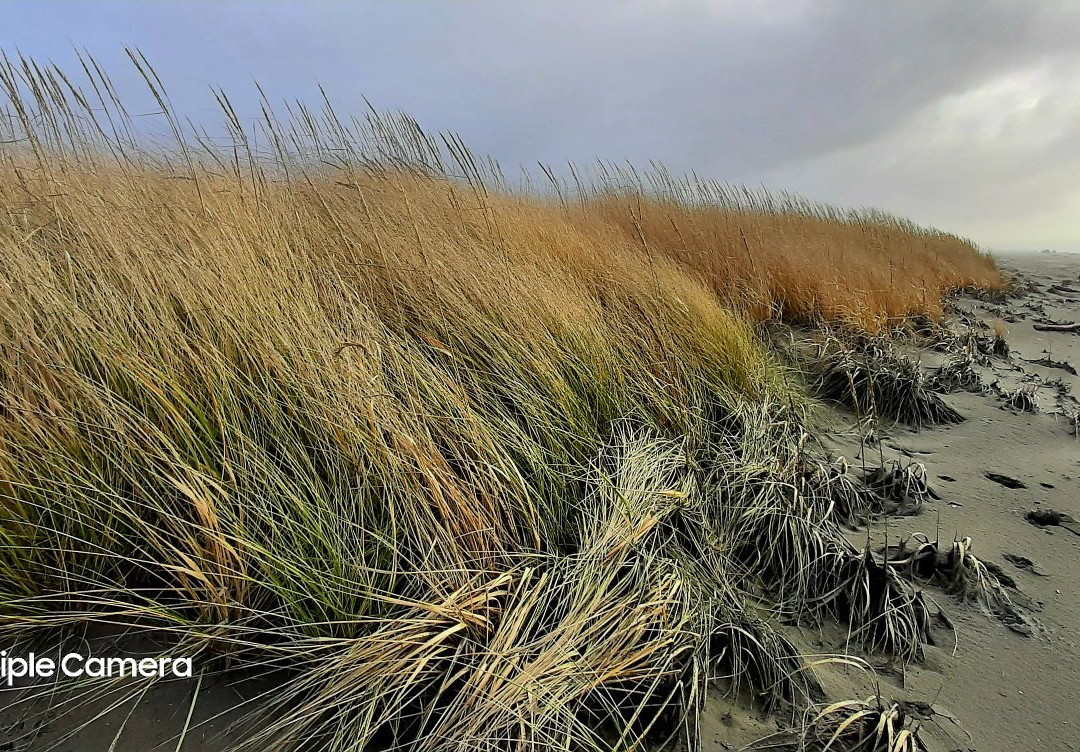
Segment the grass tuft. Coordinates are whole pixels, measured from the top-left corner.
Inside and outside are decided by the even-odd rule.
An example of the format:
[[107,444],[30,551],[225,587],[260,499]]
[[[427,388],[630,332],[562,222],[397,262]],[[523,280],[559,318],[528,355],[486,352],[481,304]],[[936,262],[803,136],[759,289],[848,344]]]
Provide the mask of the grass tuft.
[[927,426],[962,422],[964,417],[940,398],[933,390],[937,383],[928,383],[921,370],[919,363],[875,345],[868,348],[855,349],[841,348],[825,356],[818,366],[820,372],[816,384],[817,391],[824,399],[848,406],[861,416],[874,416],[904,423],[917,429]]

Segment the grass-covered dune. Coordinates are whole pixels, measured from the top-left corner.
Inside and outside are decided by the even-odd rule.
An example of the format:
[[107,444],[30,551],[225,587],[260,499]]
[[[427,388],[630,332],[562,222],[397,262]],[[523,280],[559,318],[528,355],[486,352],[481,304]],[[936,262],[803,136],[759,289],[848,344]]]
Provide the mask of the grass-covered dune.
[[454,137],[429,137],[405,117],[349,119],[294,106],[290,120],[268,111],[255,139],[220,97],[232,144],[222,148],[182,125],[149,67],[138,61],[176,142],[149,145],[94,65],[80,82],[21,60],[0,67],[8,102],[0,133],[0,633],[3,642],[102,623],[166,633],[201,666],[280,667],[282,690],[254,708],[268,713],[251,736],[251,749],[357,750],[394,744],[416,749],[617,748],[679,732],[693,745],[706,680],[723,676],[763,701],[797,709],[817,699],[812,675],[775,626],[778,617],[838,617],[867,645],[913,658],[925,637],[926,613],[918,596],[846,543],[836,528],[834,488],[806,450],[803,391],[754,333],[754,323],[773,318],[876,332],[914,315],[934,317],[951,287],[1002,285],[994,263],[965,241],[874,213],[853,213],[666,175],[609,168],[510,187],[494,165],[475,160]]

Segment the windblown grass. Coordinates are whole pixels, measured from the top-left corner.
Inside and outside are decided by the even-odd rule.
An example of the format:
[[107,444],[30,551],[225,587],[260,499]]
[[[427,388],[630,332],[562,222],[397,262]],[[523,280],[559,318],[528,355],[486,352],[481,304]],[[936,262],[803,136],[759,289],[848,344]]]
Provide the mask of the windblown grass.
[[927,635],[922,601],[892,571],[849,546],[836,528],[832,486],[800,487],[805,440],[801,391],[753,333],[754,321],[779,318],[877,331],[907,314],[938,314],[942,292],[956,286],[1001,284],[992,262],[962,240],[876,214],[852,213],[670,177],[658,168],[634,182],[608,168],[572,192],[551,171],[549,189],[509,188],[495,165],[478,162],[453,136],[431,137],[404,116],[345,121],[301,107],[285,122],[267,108],[258,151],[223,93],[219,97],[232,140],[226,149],[181,125],[152,69],[132,54],[176,141],[149,146],[101,70],[87,58],[84,83],[21,59],[0,65],[8,100],[0,178],[0,636],[101,623],[170,633],[181,651],[283,670],[287,676],[250,748],[356,750],[389,743],[415,749],[618,748],[680,732],[692,747],[706,681],[721,675],[773,705],[800,708],[816,696],[814,680],[774,625],[776,614],[837,616],[865,643],[913,658]]

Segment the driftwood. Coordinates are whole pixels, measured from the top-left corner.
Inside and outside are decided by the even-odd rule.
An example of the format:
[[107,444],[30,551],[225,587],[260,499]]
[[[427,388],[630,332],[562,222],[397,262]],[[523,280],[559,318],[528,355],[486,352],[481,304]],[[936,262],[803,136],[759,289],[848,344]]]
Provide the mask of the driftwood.
[[1072,375],[1078,375],[1076,368],[1070,363],[1066,361],[1056,361],[1048,355],[1038,359],[1023,359],[1025,362],[1049,368],[1055,368],[1064,370]]
[[1054,284],[1049,287],[1048,290],[1059,294],[1075,294],[1080,293],[1080,290],[1075,289],[1064,285]]
[[1040,324],[1036,323],[1032,325],[1034,329],[1040,331],[1052,331],[1061,332],[1080,333],[1080,323],[1058,324]]

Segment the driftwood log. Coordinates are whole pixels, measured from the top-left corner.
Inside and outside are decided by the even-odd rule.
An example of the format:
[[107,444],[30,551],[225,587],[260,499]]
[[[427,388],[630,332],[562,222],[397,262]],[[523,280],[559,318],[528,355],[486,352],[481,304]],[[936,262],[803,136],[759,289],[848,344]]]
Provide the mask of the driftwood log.
[[1058,324],[1039,324],[1037,323],[1032,325],[1034,329],[1040,331],[1050,331],[1063,332],[1080,333],[1080,323]]
[[1080,293],[1080,290],[1063,285],[1055,284],[1048,288],[1049,291],[1061,294],[1075,294]]

